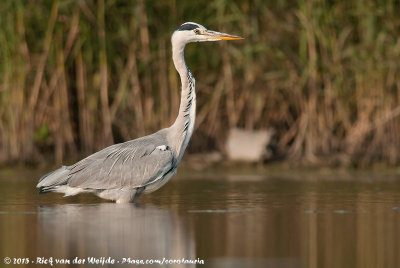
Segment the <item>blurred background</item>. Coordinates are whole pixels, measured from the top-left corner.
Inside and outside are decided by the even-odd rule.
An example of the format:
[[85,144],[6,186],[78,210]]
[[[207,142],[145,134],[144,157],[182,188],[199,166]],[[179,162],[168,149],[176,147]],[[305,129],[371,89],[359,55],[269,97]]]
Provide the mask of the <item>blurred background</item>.
[[172,62],[170,36],[179,25],[186,21],[195,21],[211,29],[244,36],[244,41],[189,45],[186,50],[186,60],[197,81],[198,103],[195,133],[188,149],[188,154],[214,152],[227,156],[226,139],[232,129],[271,131],[269,159],[357,167],[364,167],[377,162],[395,166],[400,160],[399,146],[400,84],[398,77],[400,70],[400,21],[397,1],[322,1],[318,0],[278,1],[228,1],[224,0],[206,1],[94,1],[90,0],[70,1],[0,1],[0,163],[20,162],[25,163],[51,162],[59,164],[71,159],[76,160],[111,144],[136,138],[170,125],[176,117],[179,104],[180,80]]
[[[5,257],[35,260],[37,256],[74,259],[80,257],[203,259],[207,267],[400,267],[400,171],[396,166],[400,161],[400,24],[399,1],[349,0],[345,1],[297,0],[264,1],[260,0],[161,1],[153,0],[53,0],[0,1],[0,238],[0,265]],[[194,21],[210,29],[246,37],[244,41],[192,44],[186,47],[186,61],[196,79],[197,111],[195,131],[177,176],[157,192],[141,197],[136,205],[118,206],[90,194],[64,198],[58,193],[39,195],[36,188],[37,180],[55,166],[72,163],[109,145],[152,133],[173,123],[177,115],[180,98],[180,80],[172,62],[170,36],[185,21]],[[250,165],[233,165],[224,159],[257,162]],[[203,161],[218,162],[215,166],[198,165]]]

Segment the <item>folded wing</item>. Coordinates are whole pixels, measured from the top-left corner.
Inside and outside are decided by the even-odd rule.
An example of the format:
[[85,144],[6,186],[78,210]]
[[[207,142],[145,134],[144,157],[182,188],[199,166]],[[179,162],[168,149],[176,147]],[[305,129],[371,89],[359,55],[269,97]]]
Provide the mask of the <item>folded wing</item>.
[[151,140],[141,139],[113,145],[98,152],[70,166],[65,166],[57,170],[42,177],[37,186],[46,191],[52,190],[52,188],[63,185],[76,188],[100,190],[112,189],[133,188],[142,187],[153,183],[160,179],[174,167],[175,158],[170,147],[164,144],[160,144],[156,143]]

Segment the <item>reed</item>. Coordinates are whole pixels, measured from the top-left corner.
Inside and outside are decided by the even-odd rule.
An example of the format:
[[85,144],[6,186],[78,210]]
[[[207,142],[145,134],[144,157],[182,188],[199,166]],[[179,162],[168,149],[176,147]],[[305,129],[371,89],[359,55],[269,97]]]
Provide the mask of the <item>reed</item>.
[[179,95],[179,81],[171,60],[170,34],[183,21],[197,21],[210,28],[246,36],[245,42],[187,46],[188,62],[197,79],[198,101],[197,133],[193,137],[189,152],[224,150],[223,143],[228,127],[241,127],[249,129],[272,127],[276,130],[278,152],[283,158],[310,163],[334,163],[353,166],[365,166],[375,161],[396,165],[400,159],[400,79],[400,41],[399,18],[395,1],[326,1],[316,0],[278,1],[244,0],[230,1],[219,0],[209,1],[95,1],[91,0],[71,1],[9,1],[0,2],[0,143],[0,163],[16,161],[43,161],[50,156],[57,163],[93,152],[113,143],[132,139],[170,125],[177,114]]

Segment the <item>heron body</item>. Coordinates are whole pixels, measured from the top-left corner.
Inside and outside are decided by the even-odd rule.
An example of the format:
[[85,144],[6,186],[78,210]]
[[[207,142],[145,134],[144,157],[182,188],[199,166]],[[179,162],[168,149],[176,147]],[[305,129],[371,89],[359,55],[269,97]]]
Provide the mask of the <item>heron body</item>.
[[193,76],[185,62],[184,51],[186,43],[195,42],[243,39],[240,37],[207,30],[204,26],[192,22],[188,22],[181,25],[173,34],[171,39],[174,65],[180,76],[182,85],[180,106],[177,118],[171,126],[150,135],[122,143],[113,145],[93,154],[70,166],[64,166],[42,177],[37,186],[41,193],[52,192],[60,192],[68,196],[86,192],[93,193],[102,198],[112,200],[121,203],[133,202],[141,193],[151,193],[167,183],[176,172],[193,132],[196,112],[196,103],[195,80]]

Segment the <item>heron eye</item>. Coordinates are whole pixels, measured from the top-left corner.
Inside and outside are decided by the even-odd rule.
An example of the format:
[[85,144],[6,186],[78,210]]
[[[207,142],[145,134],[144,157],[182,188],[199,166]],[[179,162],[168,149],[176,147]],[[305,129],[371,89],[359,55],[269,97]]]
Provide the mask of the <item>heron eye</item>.
[[194,29],[194,33],[197,34],[201,33],[200,32],[200,30],[198,29]]

